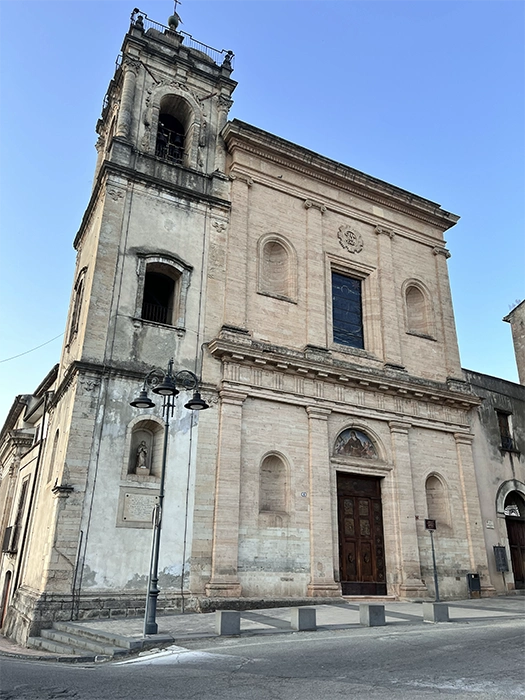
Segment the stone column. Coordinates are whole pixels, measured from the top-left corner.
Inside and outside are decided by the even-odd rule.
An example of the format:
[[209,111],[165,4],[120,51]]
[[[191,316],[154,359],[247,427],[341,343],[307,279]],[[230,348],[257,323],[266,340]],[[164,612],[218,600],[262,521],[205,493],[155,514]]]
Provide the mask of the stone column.
[[410,423],[393,421],[389,423],[394,465],[394,486],[395,508],[397,512],[396,537],[398,544],[398,551],[397,578],[399,582],[399,596],[408,598],[423,597],[429,593],[421,578],[421,567],[415,515],[416,511],[413,490],[413,478],[409,442],[409,435]]
[[454,436],[456,444],[459,478],[465,521],[465,531],[468,547],[471,573],[480,573],[482,591],[493,593],[496,589],[491,585],[483,529],[483,523],[481,514],[479,497],[475,475],[472,447],[474,435],[469,433],[455,433]]
[[136,60],[126,57],[123,62],[122,69],[124,74],[122,90],[120,98],[120,106],[118,116],[116,132],[116,136],[129,141],[131,137],[131,132],[136,80],[140,65]]
[[395,284],[392,248],[392,241],[395,235],[393,231],[383,227],[377,226],[375,230],[378,242],[378,273],[380,292],[381,314],[381,323],[383,342],[383,356],[385,364],[391,365],[395,367],[403,367],[403,363],[401,351],[398,303],[399,292]]
[[445,363],[447,377],[455,378],[463,382],[464,378],[462,374],[452,301],[448,273],[447,260],[451,256],[447,249],[439,247],[434,247],[433,252],[436,263],[436,273],[439,297],[438,304],[440,319],[442,323],[442,330],[444,347]]
[[238,553],[241,456],[241,438],[242,406],[247,394],[226,390],[221,392],[219,432],[212,549],[212,568],[210,580],[206,586],[206,595],[212,596],[237,597],[241,595],[241,586],[238,580]]
[[253,184],[252,179],[246,176],[234,173],[230,177],[232,181],[231,190],[232,207],[231,212],[231,220],[228,232],[226,278],[226,288],[224,314],[224,324],[246,330],[246,323],[247,277],[247,248],[249,208],[249,190]]
[[306,218],[306,301],[307,318],[306,339],[307,345],[315,347],[327,348],[326,297],[326,292],[324,276],[324,271],[322,267],[323,257],[323,239],[322,218],[327,206],[308,199],[303,203],[307,211]]
[[306,407],[309,423],[309,489],[310,511],[310,561],[311,577],[308,589],[308,596],[335,596],[340,595],[341,589],[334,579],[333,542],[332,525],[332,508],[330,478],[330,461],[327,423],[330,410],[316,407]]

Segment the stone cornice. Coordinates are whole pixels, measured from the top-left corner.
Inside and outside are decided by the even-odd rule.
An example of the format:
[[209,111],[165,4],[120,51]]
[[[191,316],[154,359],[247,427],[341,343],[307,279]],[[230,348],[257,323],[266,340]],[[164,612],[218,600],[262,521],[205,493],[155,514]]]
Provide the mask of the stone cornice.
[[452,389],[444,383],[433,382],[409,376],[403,376],[403,372],[371,369],[333,360],[330,353],[326,352],[324,357],[316,356],[302,352],[275,347],[252,341],[249,337],[244,336],[237,342],[231,339],[217,338],[207,345],[212,356],[227,364],[249,366],[262,370],[266,370],[323,383],[326,382],[348,388],[394,396],[401,400],[413,400],[443,405],[447,407],[467,411],[481,403],[480,399],[465,388],[464,393],[456,383]]
[[234,154],[236,149],[239,149],[303,174],[340,189],[346,190],[380,205],[386,206],[433,225],[444,231],[454,225],[458,221],[459,217],[442,209],[439,204],[423,198],[311,151],[245,123],[236,119],[227,123],[223,130],[222,134],[230,151]]

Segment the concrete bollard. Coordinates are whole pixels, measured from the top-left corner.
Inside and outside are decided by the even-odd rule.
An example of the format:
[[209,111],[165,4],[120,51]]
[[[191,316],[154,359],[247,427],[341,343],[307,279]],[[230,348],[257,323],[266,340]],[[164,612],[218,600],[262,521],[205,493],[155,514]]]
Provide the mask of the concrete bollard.
[[226,636],[240,635],[240,611],[220,610],[216,610],[215,615],[216,631],[217,635]]
[[316,611],[315,607],[307,607],[295,607],[291,608],[291,625],[292,629],[301,631],[308,630],[317,630],[316,619]]
[[386,624],[385,617],[385,610],[384,605],[368,604],[361,603],[359,606],[360,622],[361,625],[370,627],[375,626],[382,626]]
[[426,622],[436,623],[441,622],[448,622],[449,618],[448,605],[440,603],[430,602],[423,602],[423,620]]

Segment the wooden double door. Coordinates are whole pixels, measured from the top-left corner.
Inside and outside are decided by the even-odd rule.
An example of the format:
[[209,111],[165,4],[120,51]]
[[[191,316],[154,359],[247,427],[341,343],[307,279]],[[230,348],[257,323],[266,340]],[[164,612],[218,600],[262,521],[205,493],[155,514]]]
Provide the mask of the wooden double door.
[[380,479],[366,476],[338,473],[337,478],[340,579],[343,595],[386,595],[386,577]]
[[512,567],[516,589],[525,589],[525,521],[524,519],[507,516],[506,521]]

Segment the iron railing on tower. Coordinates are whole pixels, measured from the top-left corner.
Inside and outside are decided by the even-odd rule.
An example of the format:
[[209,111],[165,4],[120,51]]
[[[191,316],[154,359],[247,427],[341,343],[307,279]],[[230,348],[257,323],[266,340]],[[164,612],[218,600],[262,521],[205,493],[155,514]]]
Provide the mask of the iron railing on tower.
[[[233,53],[224,49],[220,50],[216,49],[198,41],[188,33],[177,29],[177,34],[183,35],[183,45],[187,48],[195,49],[206,55],[218,65],[222,65],[226,59],[233,68]],[[131,22],[134,26],[139,20],[139,16],[145,32],[149,29],[154,29],[162,33],[174,31],[168,27],[149,18],[147,14],[135,8],[131,14]]]

